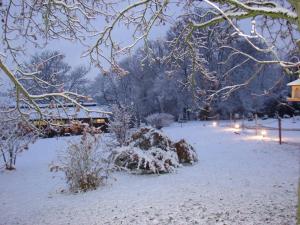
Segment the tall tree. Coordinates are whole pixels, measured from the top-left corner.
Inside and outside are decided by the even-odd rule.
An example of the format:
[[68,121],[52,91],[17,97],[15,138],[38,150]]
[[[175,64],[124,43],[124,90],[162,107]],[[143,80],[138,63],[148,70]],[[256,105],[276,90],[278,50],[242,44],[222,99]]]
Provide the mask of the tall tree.
[[[98,0],[88,1],[79,0],[55,1],[45,1],[5,0],[0,7],[0,15],[3,22],[2,30],[3,50],[0,61],[0,68],[15,86],[18,101],[27,101],[36,111],[41,111],[35,101],[43,98],[47,98],[51,95],[74,102],[74,96],[81,97],[68,92],[54,93],[45,93],[41,95],[32,94],[20,83],[16,74],[5,65],[5,55],[10,56],[18,65],[20,54],[25,53],[33,45],[26,45],[30,43],[41,48],[53,39],[62,39],[82,43],[86,50],[85,55],[98,67],[103,69],[102,60],[110,63],[112,72],[122,75],[127,73],[118,63],[120,55],[128,54],[141,39],[146,42],[150,32],[155,26],[175,21],[187,15],[194,14],[197,10],[208,6],[214,9],[209,12],[214,16],[207,21],[199,22],[192,19],[186,24],[179,35],[187,44],[191,53],[193,63],[191,75],[195,74],[194,69],[201,70],[201,75],[212,76],[211,71],[206,68],[206,63],[202,55],[197,53],[193,34],[200,32],[203,28],[218,24],[226,20],[234,29],[233,36],[244,38],[253,48],[273,55],[272,60],[260,60],[239,50],[235,51],[235,55],[241,55],[247,57],[252,61],[262,64],[279,64],[288,73],[293,73],[293,68],[298,68],[300,61],[284,61],[272,46],[268,45],[264,48],[260,48],[251,41],[253,36],[267,41],[254,27],[251,35],[245,34],[238,28],[233,20],[257,17],[257,23],[267,30],[275,30],[276,36],[289,36],[292,44],[297,41],[293,34],[298,33],[300,28],[299,17],[300,11],[299,1],[295,0],[281,1],[212,0],[172,1],[165,0],[121,1],[121,5],[119,0],[107,1]],[[115,39],[114,32],[120,26],[130,27],[129,32],[133,33],[131,40],[121,43]],[[97,20],[104,18],[107,23],[104,27],[95,26]],[[110,55],[105,54],[107,45],[110,49]],[[179,13],[178,17],[174,18],[173,10]],[[280,28],[272,27],[272,24],[281,24]],[[177,47],[173,45],[175,53]],[[31,74],[33,79],[36,74]],[[198,16],[205,17],[206,14]],[[232,66],[229,70],[236,67]]]
[[[46,93],[57,92],[61,91],[69,76],[69,72],[71,68],[65,61],[65,55],[57,51],[42,51],[44,52],[34,54],[29,61],[30,62],[26,62],[23,70],[29,75],[24,77],[20,74],[20,80],[24,85],[24,87],[28,90],[30,94],[41,94]],[[40,71],[34,75],[32,80],[31,78],[31,74],[36,71]]]

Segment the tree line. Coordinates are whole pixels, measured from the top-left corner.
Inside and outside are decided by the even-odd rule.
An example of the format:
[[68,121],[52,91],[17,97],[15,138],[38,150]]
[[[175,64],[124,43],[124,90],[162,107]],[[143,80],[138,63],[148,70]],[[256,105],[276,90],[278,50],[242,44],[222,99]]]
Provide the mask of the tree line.
[[[130,109],[138,120],[142,120],[148,115],[159,112],[172,114],[177,119],[187,119],[206,118],[217,114],[222,118],[229,118],[230,113],[238,113],[242,114],[255,113],[274,115],[278,111],[285,113],[290,111],[291,107],[286,106],[285,97],[289,94],[285,84],[296,77],[286,76],[282,68],[276,64],[262,64],[249,59],[249,56],[261,60],[273,60],[272,56],[265,52],[258,51],[243,38],[232,37],[234,31],[231,25],[225,22],[205,28],[198,32],[194,32],[191,37],[192,43],[187,42],[185,36],[181,36],[182,31],[190,20],[191,16],[183,18],[168,30],[164,40],[153,40],[140,47],[132,54],[124,58],[118,63],[121,69],[125,71],[123,75],[113,70],[100,74],[92,81],[87,80],[88,69],[84,65],[73,69],[65,62],[63,53],[56,51],[47,51],[34,55],[30,61],[25,63],[23,70],[29,72],[40,71],[36,79],[28,81],[24,80],[24,84],[32,94],[44,93],[46,86],[49,93],[62,90],[91,95],[100,105],[111,105],[116,104]],[[211,19],[209,13],[206,18],[195,15],[203,15],[203,12],[198,12],[192,15],[194,21],[202,22]],[[254,36],[252,42],[257,46],[264,48],[266,44]],[[287,54],[286,58],[293,58]],[[246,54],[244,56],[235,52]]]

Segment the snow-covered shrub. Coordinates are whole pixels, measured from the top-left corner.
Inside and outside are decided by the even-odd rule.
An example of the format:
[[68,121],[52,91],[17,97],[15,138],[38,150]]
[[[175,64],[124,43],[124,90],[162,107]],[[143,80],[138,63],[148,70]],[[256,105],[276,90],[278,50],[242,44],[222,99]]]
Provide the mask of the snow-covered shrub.
[[28,149],[28,145],[36,140],[37,136],[35,130],[31,127],[29,123],[22,119],[15,113],[9,113],[0,112],[0,149],[5,169],[10,170],[15,170],[17,155],[27,149]]
[[163,127],[169,126],[174,120],[174,116],[170,114],[166,113],[155,113],[146,117],[146,120],[148,124],[157,129],[161,129]]
[[176,149],[176,150],[178,157],[180,163],[193,163],[198,161],[198,156],[193,147],[187,143],[187,142],[183,139],[179,141],[173,144],[173,145]]
[[183,140],[176,143],[174,143],[165,135],[161,132],[157,130],[149,128],[142,128],[134,133],[131,137],[126,146],[121,147],[116,150],[117,153],[115,157],[115,165],[120,168],[125,169],[136,172],[147,173],[165,173],[174,171],[174,169],[180,166],[180,163],[193,163],[199,160],[198,159],[197,155],[193,148]]
[[175,168],[179,166],[178,158],[176,152],[172,149],[166,151],[160,148],[152,147],[146,150],[131,146],[124,146],[117,149],[118,152],[115,160],[115,164],[120,168],[126,169],[137,172],[144,173],[164,173],[173,172]]
[[170,150],[171,146],[172,148],[172,143],[170,139],[160,131],[157,130],[152,128],[149,128],[145,127],[147,128],[142,128],[132,134],[128,144],[140,148],[144,150],[148,150],[150,148],[154,146],[155,147],[160,148],[166,151]]
[[117,141],[121,147],[125,143],[127,139],[129,134],[129,130],[132,118],[132,115],[129,110],[123,107],[120,107],[116,105],[113,105],[112,108],[113,117],[112,118],[110,121],[109,126],[109,131],[115,135]]
[[128,146],[118,148],[117,153],[115,157],[115,165],[118,167],[127,169],[132,171],[144,173],[161,173],[172,172],[175,168],[179,166],[179,161],[177,156],[176,149],[172,145],[172,143],[168,137],[164,135],[160,132],[154,129],[146,128],[142,128],[133,134],[128,142]]
[[52,164],[50,167],[50,171],[62,171],[65,175],[66,180],[69,187],[70,191],[75,192],[93,190],[99,186],[103,184],[108,175],[110,168],[110,155],[105,150],[101,150],[100,146],[99,135],[95,134],[88,133],[85,131],[82,136],[79,142],[70,142],[66,150],[59,155],[58,160],[58,164]]

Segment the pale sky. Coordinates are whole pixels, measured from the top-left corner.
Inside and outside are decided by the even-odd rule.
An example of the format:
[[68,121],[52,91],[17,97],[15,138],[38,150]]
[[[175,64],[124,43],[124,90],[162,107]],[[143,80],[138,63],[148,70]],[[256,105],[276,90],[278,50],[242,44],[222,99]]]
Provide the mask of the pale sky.
[[[81,56],[85,49],[83,46],[77,43],[72,42],[63,40],[55,40],[50,43],[46,49],[53,50],[58,50],[65,54],[66,58],[65,57],[66,62],[72,66],[73,67],[75,67],[81,64],[88,65],[89,65],[89,58],[87,57],[81,57]],[[130,39],[131,35],[131,31],[124,27],[119,27],[119,28],[115,30],[114,35],[116,41],[126,43],[126,40]],[[170,26],[165,25],[167,26],[160,26],[158,29],[156,26],[150,34],[149,38],[152,40],[160,39],[165,37],[166,33]],[[93,78],[101,72],[96,68],[92,69],[89,74],[89,78]],[[142,46],[143,42],[141,41],[138,45],[138,46]],[[36,52],[42,51],[40,49],[36,49]],[[108,67],[108,64],[103,64]],[[108,55],[108,50],[106,50],[106,51]],[[92,41],[91,44],[93,43]]]
[[[55,40],[48,45],[46,49],[53,50],[58,50],[66,55],[66,62],[73,67],[80,65],[80,64],[89,65],[89,57],[81,57],[81,56],[85,49],[82,45],[72,42],[64,40]],[[119,25],[114,29],[113,34],[114,39],[118,42],[125,44],[132,44],[132,30],[129,30],[127,27]],[[162,39],[165,37],[166,33],[172,24],[168,23],[165,25],[154,26],[152,30],[149,35],[149,39],[152,40]],[[177,7],[173,7],[172,4],[169,7],[170,11],[169,15],[173,18],[177,18],[180,13],[182,9]],[[104,18],[99,17],[94,24],[101,30],[103,29],[106,24]],[[89,78],[93,79],[95,76],[99,75],[100,71],[96,68],[92,68],[89,74]],[[32,55],[36,52],[40,52],[40,49],[32,49]],[[138,43],[138,47],[144,45],[142,40]],[[108,63],[102,62],[105,66],[109,67]],[[91,41],[90,44],[94,44],[95,41]],[[107,55],[110,50],[106,49]]]
[[[75,67],[81,64],[85,65],[89,65],[89,57],[81,57],[82,52],[83,54],[84,48],[80,44],[63,40],[57,40],[51,42],[46,49],[53,50],[58,50],[66,55],[65,61],[73,67]],[[171,25],[164,25],[166,26],[155,27],[150,34],[149,39],[151,40],[164,39],[167,32]],[[130,39],[131,35],[131,31],[124,27],[120,27],[114,31],[114,36],[117,41],[125,42],[126,39]],[[251,27],[251,20],[246,20],[240,23],[242,28],[246,33],[250,33]],[[99,75],[100,71],[96,68],[92,68],[89,74],[89,78],[93,79],[95,76]],[[33,50],[33,53],[41,51],[40,49],[36,49],[36,51]],[[142,46],[143,42],[141,41],[138,46]],[[105,65],[108,66],[108,64]]]

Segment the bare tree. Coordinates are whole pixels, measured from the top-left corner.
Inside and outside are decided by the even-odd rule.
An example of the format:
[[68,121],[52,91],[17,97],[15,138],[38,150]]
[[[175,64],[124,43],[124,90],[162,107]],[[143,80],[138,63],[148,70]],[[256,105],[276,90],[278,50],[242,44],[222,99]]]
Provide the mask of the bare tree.
[[[136,42],[142,39],[146,39],[155,24],[165,23],[171,20],[170,15],[170,8],[176,6],[183,9],[182,13],[179,17],[190,15],[196,13],[195,9],[203,8],[207,6],[213,8],[208,12],[214,16],[209,20],[198,23],[198,21],[190,20],[182,30],[182,33],[178,36],[184,38],[189,47],[189,51],[194,61],[194,66],[198,68],[208,75],[201,57],[194,50],[195,39],[193,39],[193,34],[201,31],[201,29],[220,23],[227,20],[235,30],[232,35],[236,35],[242,37],[246,40],[258,51],[270,52],[275,58],[271,60],[260,60],[238,51],[232,54],[240,54],[246,56],[251,60],[255,61],[262,64],[279,64],[289,71],[289,68],[297,67],[299,63],[285,61],[280,59],[277,53],[273,50],[272,46],[267,45],[265,48],[260,48],[253,43],[252,39],[260,38],[261,40],[266,42],[265,38],[259,34],[254,25],[251,36],[244,34],[232,20],[239,20],[247,18],[262,17],[266,21],[273,21],[279,24],[287,23],[291,36],[295,31],[299,32],[299,21],[298,17],[299,11],[299,3],[296,1],[285,1],[281,4],[271,1],[246,1],[228,0],[224,1],[218,0],[203,0],[208,5],[206,6],[200,1],[190,1],[184,2],[180,1],[176,2],[144,0],[146,1],[138,1],[134,2],[118,12],[109,25],[105,27],[104,31],[100,33],[99,37],[94,46],[89,51],[92,61],[96,61],[101,53],[99,50],[103,45],[107,45],[111,46],[110,62],[112,63],[114,72],[120,73],[124,72],[115,64],[118,54],[127,52],[134,46]],[[135,29],[133,43],[125,46],[120,46],[113,37],[112,33],[118,23],[129,25],[133,25]],[[287,30],[278,29],[277,33],[281,34]],[[263,23],[265,28],[272,27],[267,23]],[[205,17],[207,13],[199,16]],[[177,49],[175,48],[175,53],[178,53]]]
[[[31,72],[23,71],[23,66],[20,59],[22,55],[28,55],[28,50],[33,47],[42,48],[51,40],[55,39],[76,40],[80,42],[96,30],[92,28],[91,20],[95,19],[95,15],[104,15],[99,9],[104,6],[104,3],[93,1],[88,2],[84,1],[70,1],[66,2],[60,1],[23,1],[8,0],[6,1],[1,1],[0,10],[0,15],[2,23],[2,30],[1,35],[3,42],[0,55],[0,68],[4,74],[14,85],[16,104],[15,110],[22,115],[23,118],[28,114],[21,109],[25,106],[39,113],[41,119],[44,113],[37,102],[50,97],[58,104],[62,104],[66,102],[72,103],[82,108],[87,111],[90,111],[80,104],[79,100],[85,99],[85,96],[75,93],[63,90],[55,91],[48,91],[49,87],[55,87],[52,83],[37,77],[47,60],[41,66],[37,66],[36,70]],[[20,80],[32,81],[36,81],[44,87],[43,93],[36,94],[29,91]],[[17,69],[12,69],[8,67],[11,58]]]
[[69,76],[69,72],[71,68],[64,60],[65,56],[64,54],[58,51],[45,51],[33,55],[28,62],[25,62],[22,71],[23,71],[29,74],[38,71],[33,77],[25,76],[24,77],[22,73],[16,74],[20,77],[19,80],[24,86],[30,94],[39,94],[55,92],[59,92],[64,86]]
[[[14,71],[8,68],[5,63],[10,57],[19,66],[19,54],[27,53],[30,46],[44,47],[50,40],[61,39],[80,42],[86,49],[84,56],[89,56],[91,62],[105,72],[102,62],[106,61],[110,63],[112,72],[121,75],[128,74],[117,62],[121,55],[128,54],[139,41],[145,41],[146,47],[149,34],[155,26],[173,22],[182,17],[189,16],[189,20],[184,26],[181,33],[170,44],[172,56],[185,55],[190,56],[192,61],[191,82],[197,70],[209,79],[216,79],[211,71],[207,69],[207,63],[196,50],[201,44],[205,48],[204,42],[200,42],[196,34],[204,28],[219,24],[226,20],[234,30],[232,35],[244,38],[255,50],[271,54],[272,58],[268,60],[263,60],[254,57],[238,49],[227,46],[222,47],[231,50],[228,56],[229,60],[234,55],[242,55],[250,60],[263,65],[268,64],[278,64],[284,68],[287,73],[293,73],[293,69],[299,67],[300,61],[284,61],[273,46],[257,31],[254,21],[251,35],[243,34],[234,21],[249,18],[257,18],[258,25],[276,36],[291,36],[292,42],[297,42],[292,36],[300,30],[300,6],[298,0],[280,1],[269,1],[265,0],[257,1],[220,0],[186,1],[150,0],[122,1],[116,0],[109,1],[97,0],[87,1],[79,0],[73,1],[69,0],[65,1],[54,0],[46,1],[4,0],[0,7],[0,14],[3,25],[1,35],[4,44],[1,51],[0,68],[15,86],[16,100],[24,102],[42,115],[41,110],[35,101],[52,96],[59,102],[65,100],[79,105],[76,99],[84,96],[68,92],[45,93],[41,95],[30,94],[26,88],[21,84]],[[120,26],[127,27],[132,34],[132,38],[123,44],[115,40],[114,31]],[[190,15],[197,13],[199,8],[210,8],[209,13],[213,16],[205,21],[194,20]],[[178,49],[176,44],[178,39],[184,39],[188,48]],[[227,86],[224,90],[231,91],[244,86],[244,84]],[[255,45],[253,39],[259,39],[266,44],[263,48]],[[95,21],[104,18],[107,24],[103,27],[99,27]],[[35,73],[28,74],[23,71],[18,71],[28,79],[35,77]],[[110,55],[104,54],[106,47],[110,48]],[[180,14],[174,19],[174,10]],[[280,24],[282,29],[276,28],[275,24]],[[196,16],[206,17],[207,13]],[[231,70],[242,65],[235,65]],[[23,40],[16,40],[21,36]],[[151,58],[151,50],[148,54]]]
[[89,71],[85,66],[79,66],[75,68],[71,71],[71,72],[67,78],[66,84],[66,88],[70,91],[72,91],[78,93],[83,94],[87,93],[87,87],[88,83],[89,83],[87,78],[86,77],[86,76]]
[[27,149],[29,144],[34,142],[36,137],[37,137],[34,129],[25,121],[20,119],[15,113],[10,112],[7,108],[5,113],[3,109],[0,114],[0,149],[5,169],[10,170],[14,170],[16,165],[17,155]]
[[170,125],[174,120],[174,116],[170,115],[172,114],[162,113],[155,113],[146,117],[146,120],[148,124],[157,129],[161,129],[162,128]]
[[120,146],[125,145],[126,142],[129,136],[129,132],[130,126],[132,122],[132,115],[129,109],[121,106],[115,105],[113,105],[112,108],[113,115],[114,115],[110,122],[109,126],[109,130],[115,135],[116,139]]

